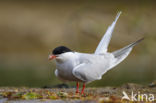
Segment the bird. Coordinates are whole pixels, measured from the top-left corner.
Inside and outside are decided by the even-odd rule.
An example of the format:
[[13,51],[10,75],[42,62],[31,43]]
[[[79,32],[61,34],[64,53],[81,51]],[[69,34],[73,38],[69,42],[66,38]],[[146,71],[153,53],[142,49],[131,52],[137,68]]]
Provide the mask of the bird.
[[[96,80],[100,80],[105,73],[110,70],[114,67],[120,63],[129,55],[132,50],[134,46],[144,39],[145,38],[142,38],[118,50],[112,52],[108,52],[108,46],[112,36],[112,33],[116,24],[117,21],[121,13],[121,12],[122,11],[118,12],[116,17],[112,24],[109,26],[97,47],[94,53],[83,53],[74,51],[65,46],[60,46],[53,49],[48,58],[49,60],[53,60],[54,59],[56,64],[55,75],[61,80],[65,82],[68,81],[72,81],[76,82],[76,93],[79,93],[84,94],[85,85],[88,83],[89,83]],[[79,92],[79,83],[83,83],[83,86],[81,92]]]

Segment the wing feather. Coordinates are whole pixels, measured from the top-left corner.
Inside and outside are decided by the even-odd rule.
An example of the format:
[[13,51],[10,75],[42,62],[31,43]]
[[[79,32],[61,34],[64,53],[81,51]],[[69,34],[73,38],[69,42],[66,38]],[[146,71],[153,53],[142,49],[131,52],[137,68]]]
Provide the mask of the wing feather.
[[[107,72],[107,71],[111,69],[124,60],[129,54],[134,46],[143,40],[144,39],[141,39],[137,41],[133,43],[132,43],[125,47],[116,51],[102,55],[92,55],[96,58],[90,58],[91,59],[95,60],[94,61],[85,63],[82,63],[75,67],[72,72],[75,77],[83,81],[84,82],[90,82],[92,81],[101,79],[103,74]],[[87,54],[88,59],[89,59],[89,57]]]
[[143,38],[142,38],[137,41],[133,43],[132,43],[125,47],[120,49],[113,52],[112,53],[116,59],[116,61],[114,65],[115,66],[124,60],[130,53],[134,46],[143,40],[145,39]]
[[79,65],[73,69],[73,75],[84,82],[90,82],[96,80],[101,79],[101,75],[97,72],[95,71],[97,71],[96,69],[97,67],[95,65],[88,63],[89,64],[83,63]]
[[112,36],[112,33],[116,24],[117,21],[121,13],[122,12],[119,12],[116,17],[114,21],[108,28],[106,32],[100,42],[97,48],[96,49],[95,54],[102,54],[108,51],[107,50],[107,49]]
[[101,79],[103,74],[107,72],[108,68],[112,65],[114,58],[115,57],[111,54],[109,53],[105,55],[95,55],[93,54],[89,56],[90,55],[85,56],[87,57],[83,56],[84,57],[89,60],[87,61],[89,62],[84,63],[84,62],[75,67],[72,72],[74,76],[81,80],[85,82],[90,82],[92,81]]

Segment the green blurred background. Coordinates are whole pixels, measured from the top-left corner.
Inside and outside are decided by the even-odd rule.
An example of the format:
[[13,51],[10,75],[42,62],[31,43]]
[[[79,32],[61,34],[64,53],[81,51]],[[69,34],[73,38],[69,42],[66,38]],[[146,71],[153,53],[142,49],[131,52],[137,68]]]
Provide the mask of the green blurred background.
[[[156,7],[154,1],[135,1],[135,2],[126,0],[113,2],[114,1],[102,1],[98,0],[78,1],[75,0],[71,1],[27,1],[21,0],[20,2],[14,1],[0,2],[0,86],[18,86],[41,87],[47,85],[54,85],[58,84],[62,82],[57,79],[54,74],[55,66],[55,62],[48,61],[48,56],[54,48],[61,45],[64,45],[75,51],[90,53],[93,53],[101,38],[110,24],[113,22],[118,11],[122,10],[122,14],[119,19],[115,28],[111,42],[109,47],[109,51],[113,51],[121,48],[145,36],[145,40],[135,47],[131,53],[126,60],[104,75],[102,80],[96,81],[87,85],[90,86],[116,86],[121,85],[125,83],[130,82],[142,84],[147,84],[151,82],[156,79],[156,12],[155,14]],[[75,83],[69,83],[71,87]]]

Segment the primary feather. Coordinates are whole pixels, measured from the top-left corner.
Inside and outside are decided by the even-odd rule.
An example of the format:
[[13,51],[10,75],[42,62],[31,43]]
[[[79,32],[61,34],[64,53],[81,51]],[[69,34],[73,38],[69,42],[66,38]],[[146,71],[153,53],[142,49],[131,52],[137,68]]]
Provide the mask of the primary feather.
[[116,61],[114,65],[114,66],[118,64],[124,60],[130,53],[133,47],[137,44],[143,40],[145,39],[143,38],[142,38],[137,41],[133,43],[132,43],[125,47],[120,49],[113,52],[112,53],[116,59]]
[[112,36],[112,33],[116,24],[117,21],[121,13],[121,10],[117,15],[114,21],[108,28],[106,32],[100,42],[95,51],[95,54],[102,54],[107,52],[107,49]]

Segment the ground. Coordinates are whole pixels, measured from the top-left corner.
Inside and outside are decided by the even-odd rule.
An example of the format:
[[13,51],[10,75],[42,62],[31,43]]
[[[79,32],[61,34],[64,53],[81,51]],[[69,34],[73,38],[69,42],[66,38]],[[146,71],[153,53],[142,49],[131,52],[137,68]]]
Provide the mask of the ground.
[[[23,87],[19,88],[11,87],[1,87],[0,90],[0,103],[6,102],[9,103],[51,103],[93,103],[133,103],[132,101],[124,100],[121,99],[123,95],[123,91],[127,93],[130,98],[132,91],[138,95],[145,94],[147,94],[148,98],[152,95],[149,95],[152,94],[155,96],[156,96],[156,87],[154,86],[146,86],[135,84],[129,83],[118,87],[112,87],[94,88],[86,88],[85,93],[84,95],[78,94],[75,93],[75,88],[60,89],[60,88],[45,89],[39,88],[31,88]],[[140,96],[136,97],[136,99],[141,101],[142,99],[143,101],[142,103],[152,103],[148,100],[147,102],[145,96],[144,98]],[[136,103],[140,103],[141,102],[134,102]]]

